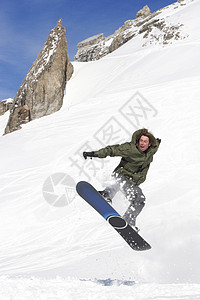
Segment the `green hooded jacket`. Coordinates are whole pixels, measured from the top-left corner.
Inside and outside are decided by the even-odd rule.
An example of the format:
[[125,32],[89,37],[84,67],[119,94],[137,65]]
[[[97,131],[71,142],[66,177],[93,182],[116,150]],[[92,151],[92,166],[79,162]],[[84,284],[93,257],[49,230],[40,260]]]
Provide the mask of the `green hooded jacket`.
[[150,134],[150,140],[151,146],[145,151],[140,150],[138,144],[139,146],[139,140],[142,135],[146,135],[148,133],[147,129],[141,129],[133,133],[131,142],[127,142],[120,145],[119,144],[106,147],[94,152],[96,156],[100,158],[104,158],[108,156],[115,157],[113,156],[118,156],[122,157],[119,165],[115,168],[114,173],[123,174],[127,180],[131,181],[131,183],[137,186],[144,182],[151,162],[153,161],[153,155],[157,152],[159,145],[159,141],[155,139],[154,135]]

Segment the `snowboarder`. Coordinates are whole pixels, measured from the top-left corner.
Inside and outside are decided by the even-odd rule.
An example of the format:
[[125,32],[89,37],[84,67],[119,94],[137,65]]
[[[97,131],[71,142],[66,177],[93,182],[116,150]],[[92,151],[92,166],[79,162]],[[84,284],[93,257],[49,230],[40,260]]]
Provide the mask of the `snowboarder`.
[[115,180],[114,184],[105,188],[104,190],[99,192],[104,198],[108,203],[112,203],[112,199],[119,190],[123,192],[123,193],[130,203],[123,217],[129,224],[137,230],[139,229],[135,226],[136,218],[142,210],[145,204],[145,197],[139,185],[145,181],[146,177],[150,164],[153,160],[153,156],[157,151],[161,140],[154,137],[147,129],[143,128],[134,132],[132,138],[131,142],[127,142],[119,145],[108,146],[97,151],[87,152],[82,152],[85,159],[94,157],[103,158],[110,156],[112,157],[117,156],[123,157],[122,158],[118,166],[114,170],[112,175]]

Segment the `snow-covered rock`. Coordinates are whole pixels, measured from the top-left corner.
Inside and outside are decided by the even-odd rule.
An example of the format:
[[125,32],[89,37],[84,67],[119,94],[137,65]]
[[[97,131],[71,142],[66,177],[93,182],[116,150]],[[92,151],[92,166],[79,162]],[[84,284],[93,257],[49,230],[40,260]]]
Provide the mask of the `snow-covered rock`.
[[5,134],[21,128],[21,125],[30,121],[52,113],[59,110],[62,105],[66,81],[70,79],[73,72],[73,67],[69,60],[67,50],[67,45],[65,37],[65,29],[62,25],[62,18],[57,23],[56,27],[52,29],[43,47],[34,63],[33,63],[17,93],[14,100],[7,126],[6,125]]
[[9,110],[13,102],[13,99],[11,98],[7,98],[9,99],[5,99],[1,101],[0,102],[0,116],[4,114],[5,112]]
[[136,18],[144,18],[150,15],[151,13],[151,11],[149,7],[147,6],[149,5],[145,5],[141,10],[140,9],[136,15]]
[[[188,35],[182,29],[183,24],[173,19],[173,23],[169,23],[167,19],[164,17],[165,13],[165,9],[169,8],[167,7],[153,13],[152,14],[148,6],[146,6],[136,14],[136,19],[132,20],[128,20],[113,34],[107,37],[101,34],[101,39],[92,39],[94,43],[88,43],[84,42],[91,39],[91,38],[79,43],[77,47],[78,49],[77,53],[75,56],[75,61],[84,62],[90,61],[97,60],[110,53],[117,49],[131,39],[137,41],[138,37],[142,39],[144,47],[151,43],[162,45],[170,44],[174,40],[183,39]],[[180,8],[184,4],[177,3],[172,9]]]

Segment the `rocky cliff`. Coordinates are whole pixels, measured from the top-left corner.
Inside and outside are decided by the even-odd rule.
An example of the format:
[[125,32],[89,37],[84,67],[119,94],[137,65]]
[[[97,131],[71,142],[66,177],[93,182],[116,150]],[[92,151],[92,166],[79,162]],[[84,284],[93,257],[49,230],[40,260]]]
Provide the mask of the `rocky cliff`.
[[66,31],[62,24],[62,18],[57,23],[56,27],[50,31],[49,35],[43,47],[34,63],[32,65],[13,100],[13,104],[10,110],[10,116],[5,130],[5,134],[21,128],[21,125],[30,121],[55,112],[59,110],[62,106],[65,87],[67,81],[71,78],[73,71],[73,67],[69,59],[67,51],[67,44],[65,36]]
[[12,98],[8,98],[10,99],[7,99],[0,101],[0,116],[4,114],[4,113],[10,109],[13,103],[13,99]]
[[[170,43],[171,40],[183,38],[180,33],[180,28],[183,24],[167,24],[165,19],[159,16],[161,12],[164,8],[153,13],[152,13],[146,4],[136,15],[136,19],[127,21],[113,34],[107,37],[105,37],[103,33],[94,36],[81,42],[77,46],[78,50],[76,55],[74,56],[75,61],[85,62],[93,60],[97,60],[108,54],[112,52],[137,35],[141,35],[141,38],[145,38],[144,39],[143,47],[147,45],[146,39],[149,38],[147,43],[158,43],[164,45]],[[178,2],[182,2],[185,0],[178,0]]]

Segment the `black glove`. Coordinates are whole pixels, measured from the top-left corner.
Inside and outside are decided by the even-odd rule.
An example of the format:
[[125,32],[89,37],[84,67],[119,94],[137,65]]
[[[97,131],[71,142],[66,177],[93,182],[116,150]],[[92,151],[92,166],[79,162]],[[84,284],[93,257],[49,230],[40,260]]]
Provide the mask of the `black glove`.
[[161,143],[161,139],[157,138],[157,142],[160,144]]
[[83,152],[83,155],[86,160],[88,156],[89,157],[92,159],[92,157],[97,157],[97,155],[93,153],[95,152],[93,151],[91,152]]

